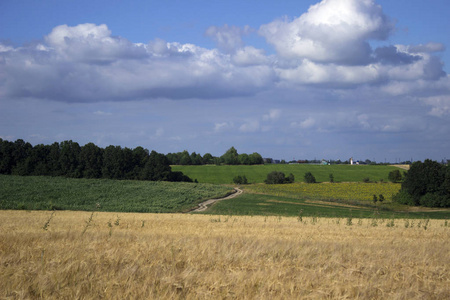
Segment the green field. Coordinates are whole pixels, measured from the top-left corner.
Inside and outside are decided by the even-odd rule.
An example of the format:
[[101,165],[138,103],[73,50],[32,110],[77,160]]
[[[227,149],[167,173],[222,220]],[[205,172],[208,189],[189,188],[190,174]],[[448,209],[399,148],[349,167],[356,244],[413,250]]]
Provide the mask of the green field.
[[373,201],[373,195],[378,196],[382,194],[384,198],[383,203],[391,203],[394,195],[398,193],[401,187],[401,183],[373,183],[355,182],[333,183],[324,183],[310,184],[304,183],[282,184],[254,184],[246,187],[246,191],[257,194],[265,194],[293,198],[303,198],[311,200],[333,201],[338,200],[342,200],[356,202],[363,204]]
[[297,164],[293,165],[285,164],[269,164],[265,165],[254,165],[250,166],[244,165],[239,165],[235,166],[225,165],[218,166],[214,165],[190,166],[172,166],[172,171],[180,171],[191,178],[203,183],[224,184],[232,184],[234,176],[241,175],[245,175],[250,183],[263,183],[269,173],[273,171],[279,171],[283,172],[287,175],[294,174],[296,182],[303,182],[305,173],[310,172],[313,174],[318,182],[329,182],[329,174],[333,174],[334,182],[361,182],[364,178],[368,178],[372,181],[388,181],[388,173],[394,170],[398,170],[397,167],[382,165],[319,165]]
[[339,202],[316,201],[303,198],[282,197],[280,196],[245,193],[239,197],[215,203],[205,214],[226,215],[255,215],[275,216],[318,217],[345,218],[355,218],[353,222],[357,222],[356,218],[391,219],[397,219],[401,218],[408,219],[450,219],[450,210],[431,210],[408,212],[400,210],[393,210],[390,204],[378,205],[367,203],[363,205],[354,205]]
[[55,210],[74,210],[128,212],[181,212],[191,209],[204,200],[224,196],[232,190],[228,187],[209,184],[181,183],[141,181],[86,179],[72,179],[60,177],[26,176],[26,177],[7,175],[0,175],[0,209]]
[[[383,174],[387,174],[393,167],[381,166],[316,166],[294,165],[276,166],[216,166],[182,167],[184,171],[195,170],[199,181],[230,183],[223,178],[232,178],[238,174],[246,175],[252,181],[262,181],[266,173],[275,170],[300,174],[310,170],[321,183],[309,184],[298,182],[298,176],[296,182],[292,184],[270,185],[259,183],[240,186],[245,193],[236,198],[218,202],[202,213],[225,215],[253,215],[300,216],[367,218],[429,218],[450,219],[450,209],[439,209],[413,208],[393,203],[391,198],[400,188],[400,184],[389,183]],[[0,209],[47,210],[73,210],[125,212],[156,212],[167,213],[188,211],[204,200],[221,197],[231,192],[231,186],[206,183],[183,183],[95,179],[73,179],[61,177],[18,176],[0,175]],[[362,178],[383,179],[383,182],[362,183]],[[384,195],[385,200],[374,204],[372,200],[374,195]],[[330,170],[338,183],[327,183]]]

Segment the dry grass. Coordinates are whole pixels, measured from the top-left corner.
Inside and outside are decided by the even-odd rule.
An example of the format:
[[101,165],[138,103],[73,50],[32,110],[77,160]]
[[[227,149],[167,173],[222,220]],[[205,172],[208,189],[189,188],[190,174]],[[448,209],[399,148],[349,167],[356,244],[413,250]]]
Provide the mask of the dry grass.
[[288,299],[292,298],[313,299],[352,299],[443,299],[449,296],[450,270],[450,226],[445,220],[385,220],[258,217],[233,217],[229,216],[95,213],[89,222],[91,214],[84,212],[56,212],[51,218],[51,212],[0,211],[0,299],[40,298],[47,299],[155,299]]

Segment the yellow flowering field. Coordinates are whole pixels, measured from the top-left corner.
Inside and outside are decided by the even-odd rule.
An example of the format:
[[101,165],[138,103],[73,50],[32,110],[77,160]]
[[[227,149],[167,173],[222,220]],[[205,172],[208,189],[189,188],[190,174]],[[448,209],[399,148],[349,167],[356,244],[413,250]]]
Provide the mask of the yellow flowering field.
[[354,200],[373,201],[373,195],[377,195],[378,198],[381,193],[384,197],[386,202],[391,202],[393,197],[400,189],[401,185],[394,183],[374,183],[352,182],[347,182],[345,183],[319,183],[315,184],[299,183],[274,185],[264,184],[258,184],[250,186],[246,188],[249,192],[267,194],[283,197],[328,200]]

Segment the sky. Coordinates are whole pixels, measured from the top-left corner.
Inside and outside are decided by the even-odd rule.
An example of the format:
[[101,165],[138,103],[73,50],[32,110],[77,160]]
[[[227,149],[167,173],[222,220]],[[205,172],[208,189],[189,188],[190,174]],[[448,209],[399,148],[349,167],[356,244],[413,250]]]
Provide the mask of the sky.
[[34,145],[72,140],[82,145],[92,142],[101,147],[112,145],[133,148],[139,146],[162,153],[187,151],[220,156],[233,146],[240,153],[258,152],[264,157],[283,159],[369,160],[380,162],[398,162],[406,160],[450,159],[450,20],[450,3],[446,0],[316,0],[280,1],[258,0],[235,1],[193,0],[142,1],[0,0],[0,138],[12,141],[22,139]]

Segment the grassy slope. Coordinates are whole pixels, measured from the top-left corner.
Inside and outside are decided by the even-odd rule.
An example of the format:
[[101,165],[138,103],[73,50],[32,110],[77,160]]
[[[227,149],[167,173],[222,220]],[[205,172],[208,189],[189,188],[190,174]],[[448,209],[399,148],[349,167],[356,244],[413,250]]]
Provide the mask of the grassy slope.
[[392,197],[397,194],[401,187],[401,183],[370,183],[356,182],[334,183],[333,184],[324,182],[326,183],[310,184],[304,183],[282,184],[255,184],[246,186],[246,191],[258,194],[265,194],[281,196],[292,198],[303,198],[311,200],[319,200],[330,201],[337,200],[356,201],[364,204],[368,202],[373,203],[373,195],[380,196],[378,195],[383,195],[384,199],[383,203],[387,203],[392,201]]
[[201,182],[219,184],[228,184],[233,183],[233,178],[238,175],[245,175],[250,183],[262,183],[266,178],[268,173],[272,171],[279,171],[283,172],[287,175],[294,174],[296,182],[302,182],[306,172],[311,172],[315,177],[318,182],[329,182],[329,174],[333,174],[335,182],[361,182],[364,178],[368,178],[373,181],[388,181],[388,175],[390,171],[399,169],[393,166],[351,165],[279,165],[269,164],[267,165],[241,166],[217,166],[213,165],[199,166],[172,166],[172,171],[181,171],[186,175]]
[[[286,174],[293,173],[297,183],[293,185],[258,185],[243,186],[247,193],[237,198],[217,203],[205,212],[213,214],[249,215],[274,215],[297,216],[301,210],[304,215],[313,216],[342,217],[411,218],[433,218],[450,219],[450,210],[432,211],[425,209],[415,212],[404,212],[410,208],[391,203],[392,194],[399,190],[399,184],[362,184],[363,179],[368,177],[372,181],[388,181],[388,173],[399,168],[391,166],[353,165],[303,165],[267,165],[245,166],[172,166],[173,171],[181,171],[188,176],[201,182],[218,183],[232,183],[233,176],[240,175],[245,175],[250,183],[262,183],[269,172],[276,170]],[[326,182],[322,184],[300,186],[305,172],[311,172],[318,182]],[[338,203],[307,203],[308,200],[321,200],[326,201],[339,199],[352,203],[361,207],[345,207]],[[383,194],[386,198],[385,203],[373,205],[371,201],[373,194]],[[329,180],[329,174],[333,174],[335,182],[341,182],[333,185],[326,184]],[[354,182],[349,184],[343,182]]]
[[347,218],[374,218],[389,219],[393,218],[418,219],[424,218],[435,219],[450,219],[450,210],[431,211],[431,210],[411,212],[389,210],[391,204],[379,204],[375,205],[368,203],[364,205],[350,205],[343,203],[312,201],[302,198],[281,197],[279,196],[246,193],[236,198],[218,202],[212,206],[209,210],[203,213],[209,214],[226,215],[263,215],[268,216],[272,215],[285,216],[305,216]]
[[92,210],[124,212],[178,212],[187,210],[194,207],[203,200],[222,196],[231,191],[229,187],[207,184],[136,181],[124,181],[89,179],[72,179],[60,177],[37,177],[31,176],[27,177],[0,175],[0,209],[21,209],[40,210],[45,209],[84,210]]

